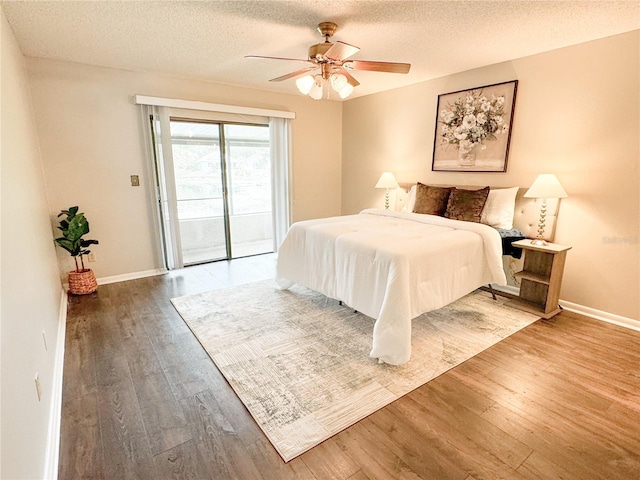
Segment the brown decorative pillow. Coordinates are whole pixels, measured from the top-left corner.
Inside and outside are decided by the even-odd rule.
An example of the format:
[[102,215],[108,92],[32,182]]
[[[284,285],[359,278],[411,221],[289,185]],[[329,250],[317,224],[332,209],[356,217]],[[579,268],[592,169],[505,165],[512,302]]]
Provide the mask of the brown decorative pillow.
[[447,207],[444,216],[451,219],[474,222],[480,223],[482,211],[487,199],[491,187],[487,187],[477,190],[454,189],[449,196]]
[[448,201],[452,188],[429,186],[417,182],[415,202],[413,212],[416,213],[436,215],[443,216],[447,208]]

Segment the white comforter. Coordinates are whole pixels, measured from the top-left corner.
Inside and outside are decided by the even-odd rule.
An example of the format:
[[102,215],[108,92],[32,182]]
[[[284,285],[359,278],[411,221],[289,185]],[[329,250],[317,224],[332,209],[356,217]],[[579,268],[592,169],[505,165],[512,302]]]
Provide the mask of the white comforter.
[[483,224],[452,220],[437,216],[369,209],[353,215],[298,222],[292,225],[278,252],[277,279],[279,286],[286,289],[296,283],[338,300],[375,319],[371,357],[396,365],[407,362],[411,354],[411,320],[423,313],[443,307],[481,286],[490,283],[507,284],[502,264],[501,238],[496,230]]

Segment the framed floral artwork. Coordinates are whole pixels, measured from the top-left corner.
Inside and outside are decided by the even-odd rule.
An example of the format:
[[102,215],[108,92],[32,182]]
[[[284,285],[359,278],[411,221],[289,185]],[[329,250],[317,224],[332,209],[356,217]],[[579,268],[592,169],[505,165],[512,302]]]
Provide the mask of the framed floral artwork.
[[497,172],[506,172],[518,80],[512,81],[439,95],[436,116],[436,123],[432,167],[432,171]]

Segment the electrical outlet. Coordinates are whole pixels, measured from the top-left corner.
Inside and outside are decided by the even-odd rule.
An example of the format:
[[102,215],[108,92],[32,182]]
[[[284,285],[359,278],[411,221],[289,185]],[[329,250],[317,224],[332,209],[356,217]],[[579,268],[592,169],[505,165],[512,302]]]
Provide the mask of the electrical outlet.
[[96,262],[96,260],[95,253],[92,252],[88,254],[88,261],[91,262]]
[[131,182],[131,186],[138,186],[140,185],[139,180],[139,176],[137,175],[132,175],[130,176]]
[[41,401],[41,386],[38,373],[36,373],[35,378],[35,386],[37,394],[38,400],[39,401]]

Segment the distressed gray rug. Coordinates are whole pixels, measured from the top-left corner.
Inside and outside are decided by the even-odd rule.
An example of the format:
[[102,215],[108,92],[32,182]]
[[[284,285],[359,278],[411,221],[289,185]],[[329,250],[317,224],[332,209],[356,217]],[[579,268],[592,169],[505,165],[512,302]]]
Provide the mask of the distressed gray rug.
[[538,317],[506,306],[505,299],[492,300],[487,292],[474,292],[448,306],[416,318],[412,323],[412,356],[409,363],[399,366],[380,364],[368,356],[371,346],[374,320],[313,291],[296,286],[289,291],[276,290],[274,281],[266,281],[172,299],[173,304],[284,460],[288,461],[416,388],[535,321]]

